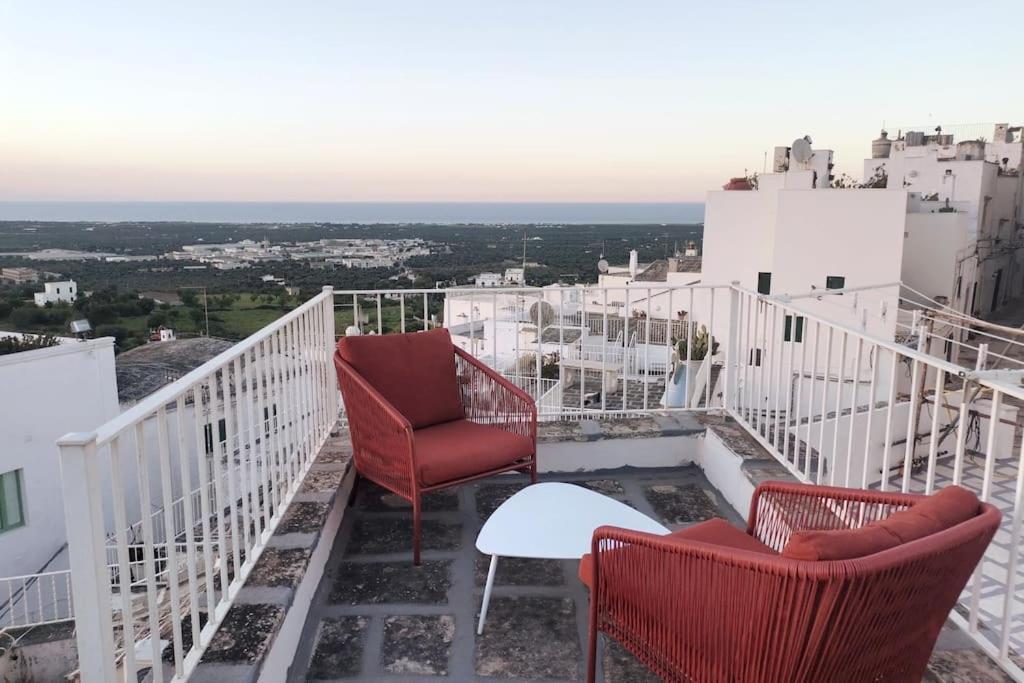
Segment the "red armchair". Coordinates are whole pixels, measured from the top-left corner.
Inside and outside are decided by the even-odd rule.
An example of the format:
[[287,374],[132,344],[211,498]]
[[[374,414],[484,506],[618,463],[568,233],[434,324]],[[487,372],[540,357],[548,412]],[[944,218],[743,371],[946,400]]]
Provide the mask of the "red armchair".
[[453,346],[447,329],[392,335],[344,337],[338,344],[334,360],[348,418],[357,476],[365,477],[413,503],[413,563],[420,564],[421,504],[422,494],[511,470],[529,473],[536,483],[536,405],[530,396],[470,355]]
[[588,680],[594,682],[597,632],[611,636],[666,681],[920,681],[941,628],[998,527],[1000,511],[955,486],[932,497],[769,482],[756,488],[745,533],[721,520],[702,523],[663,537],[603,526],[594,532],[592,553],[581,562],[581,576],[591,589]]

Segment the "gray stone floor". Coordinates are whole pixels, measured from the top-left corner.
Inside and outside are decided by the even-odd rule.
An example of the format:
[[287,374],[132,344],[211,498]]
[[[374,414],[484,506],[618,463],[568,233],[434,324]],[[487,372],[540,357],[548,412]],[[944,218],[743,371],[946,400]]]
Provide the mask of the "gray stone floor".
[[[448,680],[577,681],[584,680],[588,595],[576,576],[577,562],[513,559],[501,560],[484,635],[474,635],[488,561],[473,546],[483,521],[508,497],[527,483],[525,476],[498,477],[429,496],[425,505],[423,566],[411,565],[411,513],[407,503],[364,480],[337,536],[325,574],[315,598],[289,680],[411,681]],[[666,470],[628,470],[560,476],[558,480],[578,483],[620,500],[674,529],[719,515],[740,526],[743,521],[720,497],[696,466]],[[927,681],[999,681],[1008,679],[961,634],[949,627],[942,635]],[[599,681],[640,683],[657,680],[628,653],[613,643],[604,643],[599,661]]]

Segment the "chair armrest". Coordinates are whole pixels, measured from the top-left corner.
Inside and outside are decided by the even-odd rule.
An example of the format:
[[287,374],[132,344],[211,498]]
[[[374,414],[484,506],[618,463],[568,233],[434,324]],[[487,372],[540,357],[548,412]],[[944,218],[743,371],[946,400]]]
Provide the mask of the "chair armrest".
[[339,384],[344,401],[353,445],[353,455],[357,471],[400,495],[410,497],[414,496],[415,476],[415,465],[411,423],[354,368],[336,353],[334,358]]
[[[768,625],[777,622],[779,607],[794,584],[803,580],[782,558],[675,537],[670,538],[611,527],[600,527],[594,531],[592,546],[594,572],[590,619],[593,627],[619,641],[665,680],[685,680],[681,673],[703,672],[702,680],[730,680],[752,662],[763,661],[775,642],[754,636],[772,632]],[[786,629],[777,629],[776,638]]]
[[461,396],[467,419],[483,422],[529,438],[536,444],[537,409],[535,402],[527,393],[463,350],[455,347],[457,373]]
[[807,530],[824,530],[855,529],[874,521],[884,519],[893,513],[910,507],[924,498],[920,495],[772,481],[763,483],[757,487],[751,501],[747,532],[775,550],[780,552],[793,532]]

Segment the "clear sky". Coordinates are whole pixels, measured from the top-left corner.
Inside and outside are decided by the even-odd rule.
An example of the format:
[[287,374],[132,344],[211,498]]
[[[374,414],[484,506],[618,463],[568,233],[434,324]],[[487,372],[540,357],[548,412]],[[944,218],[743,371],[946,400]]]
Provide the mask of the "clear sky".
[[805,134],[837,153],[838,169],[856,173],[880,126],[1024,120],[1019,0],[975,2],[966,15],[961,2],[707,2],[628,0],[375,0],[320,2],[106,2],[5,0],[0,3],[0,200],[617,201],[698,201],[732,175],[761,168],[765,151]]

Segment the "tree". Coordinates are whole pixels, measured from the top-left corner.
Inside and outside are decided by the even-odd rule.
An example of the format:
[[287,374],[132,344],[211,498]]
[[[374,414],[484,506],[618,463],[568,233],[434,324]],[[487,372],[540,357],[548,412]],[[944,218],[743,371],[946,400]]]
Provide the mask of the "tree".
[[0,319],[6,318],[10,315],[13,310],[13,308],[9,303],[4,301],[0,301]]
[[49,335],[27,335],[22,337],[6,337],[0,338],[0,355],[5,355],[20,352],[50,347],[58,345],[60,342],[56,337]]
[[197,296],[195,290],[183,289],[178,292],[180,299],[185,306],[192,307],[197,305]]

